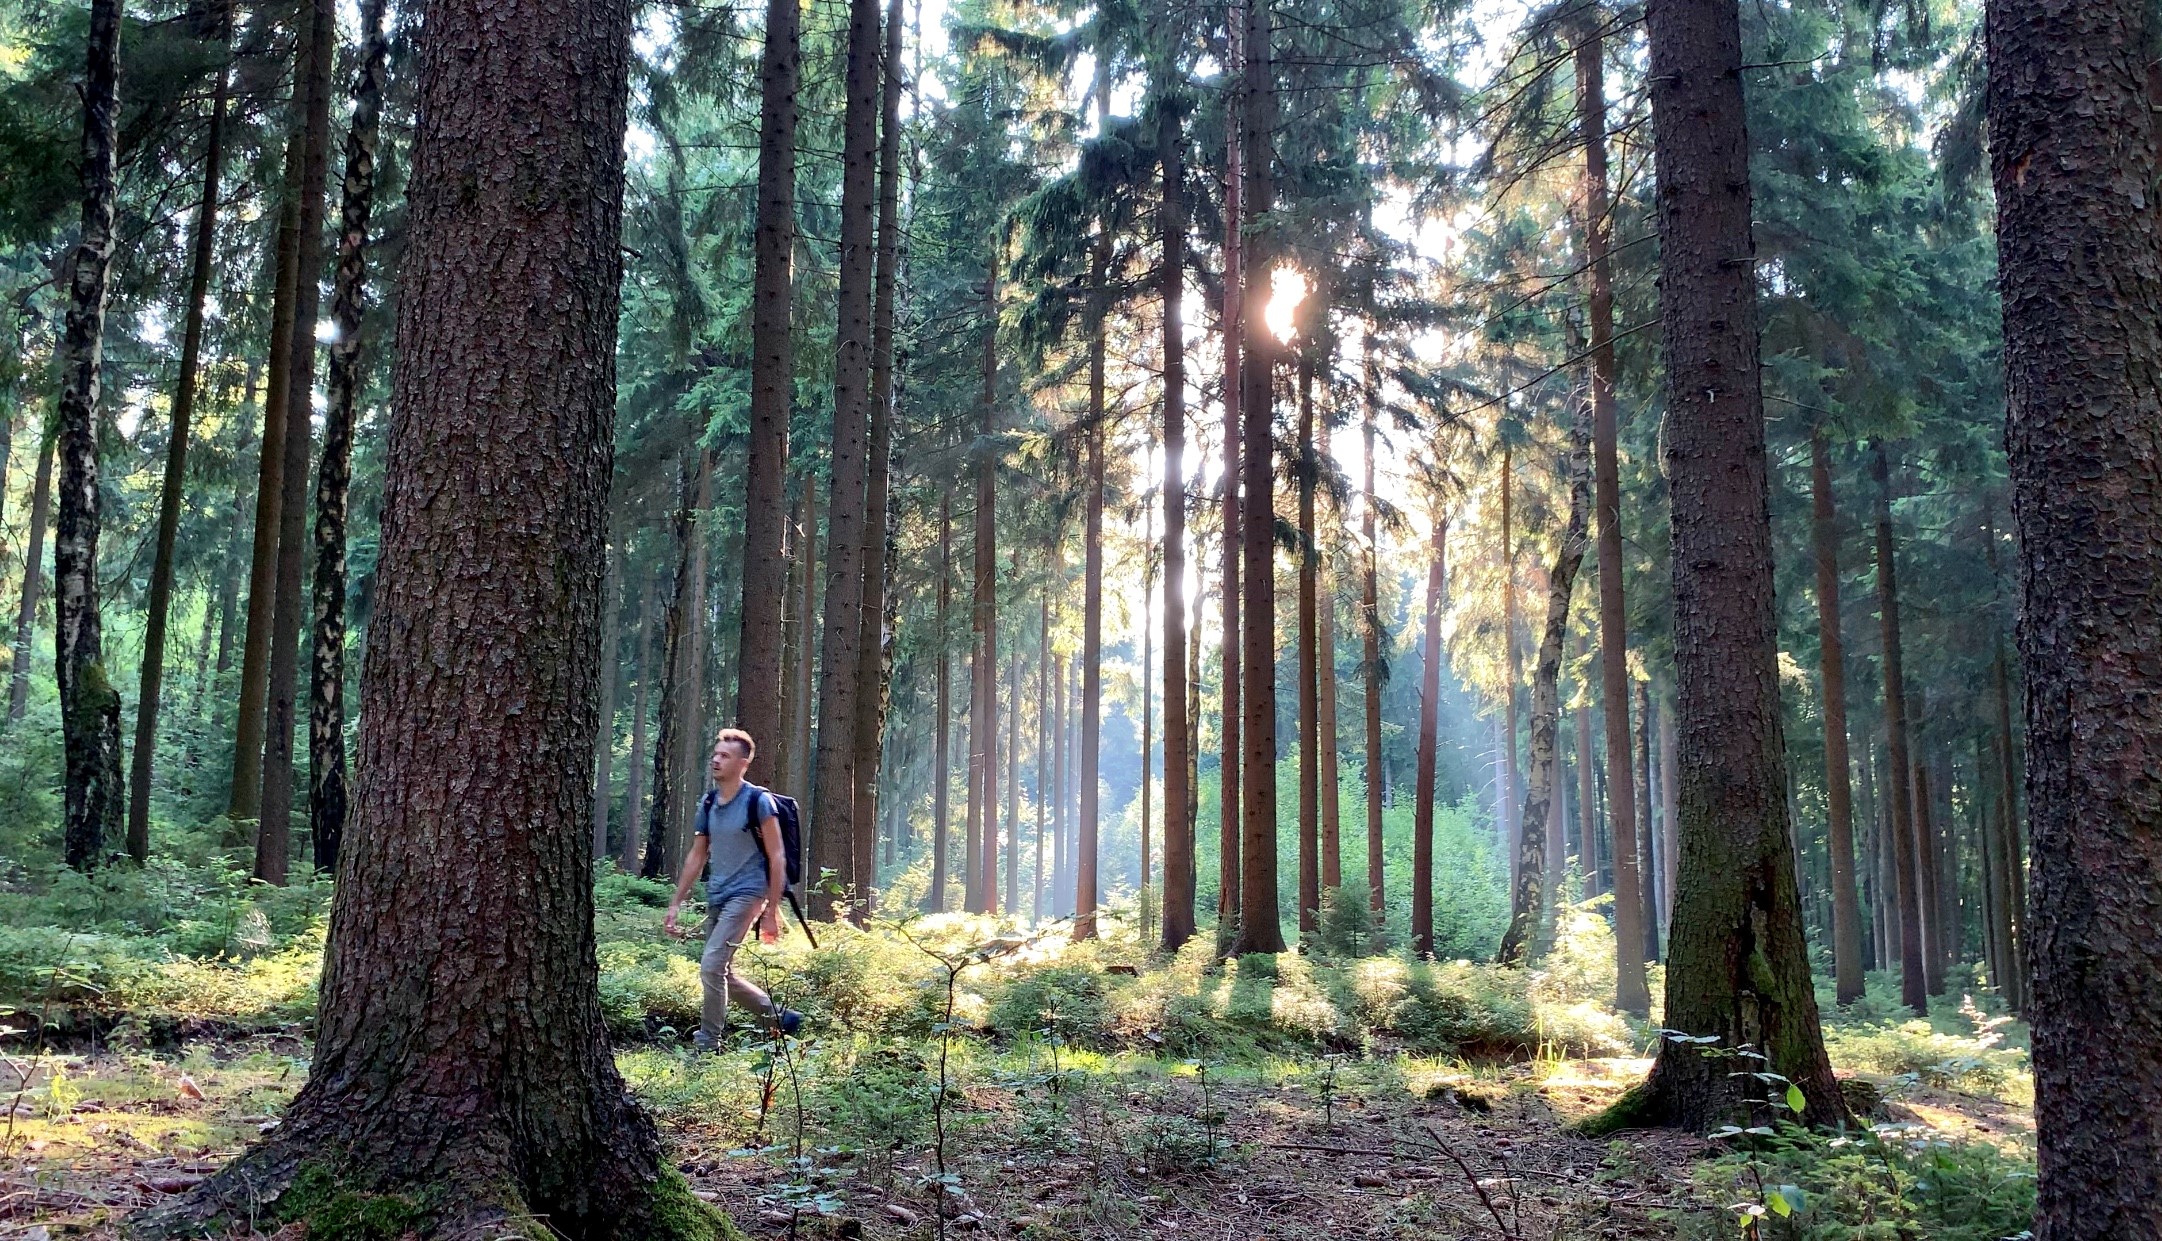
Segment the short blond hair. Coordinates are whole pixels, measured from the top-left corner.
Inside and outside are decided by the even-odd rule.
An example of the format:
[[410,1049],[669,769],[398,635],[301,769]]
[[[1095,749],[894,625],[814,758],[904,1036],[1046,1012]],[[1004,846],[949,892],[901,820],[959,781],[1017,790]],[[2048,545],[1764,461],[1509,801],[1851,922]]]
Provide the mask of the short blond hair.
[[756,759],[756,744],[751,735],[745,731],[737,728],[727,728],[720,731],[716,739],[716,745],[723,742],[733,742],[740,746],[746,759]]

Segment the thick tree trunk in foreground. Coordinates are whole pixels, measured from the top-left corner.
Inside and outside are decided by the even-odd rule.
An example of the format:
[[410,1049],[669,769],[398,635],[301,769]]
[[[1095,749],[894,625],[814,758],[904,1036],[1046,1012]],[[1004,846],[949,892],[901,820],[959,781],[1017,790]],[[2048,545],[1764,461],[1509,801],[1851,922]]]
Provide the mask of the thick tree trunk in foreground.
[[[354,90],[355,108],[347,139],[333,305],[336,335],[330,347],[323,449],[317,477],[310,711],[310,819],[314,866],[321,872],[334,872],[347,817],[344,687],[345,674],[346,524],[355,410],[361,375],[360,335],[365,311],[367,231],[373,203],[376,150],[389,44],[385,20],[388,0],[371,0],[361,8],[362,58]],[[604,726],[611,734],[615,656],[613,645],[616,582],[612,576],[608,600],[611,640],[606,650],[608,685]],[[597,832],[596,857],[606,853],[605,766]]]
[[[1773,578],[1742,86],[1740,23],[1735,0],[1666,0],[1648,11],[1661,259],[1660,306],[1668,391],[1665,461],[1670,482],[1677,683],[1679,687],[1679,879],[1662,1024],[1691,1036],[1715,1038],[1720,1052],[1750,1045],[1801,1092],[1808,1124],[1840,1123],[1848,1114],[1825,1054],[1808,965],[1790,844],[1777,679]],[[1702,1129],[1765,1113],[1763,1084],[1701,1044],[1664,1038],[1649,1079],[1605,1114],[1602,1125],[1663,1124]],[[1617,791],[1629,778],[1624,764],[1611,773]]]
[[1811,439],[1812,529],[1821,660],[1822,698],[1833,916],[1833,948],[1837,1002],[1844,1007],[1863,995],[1862,925],[1856,878],[1849,762],[1836,517],[1826,438],[1820,427]]
[[[127,852],[138,864],[148,857],[150,795],[160,714],[166,639],[177,537],[213,260],[229,92],[230,58],[217,69],[205,150],[202,193],[196,217],[180,365],[172,401],[165,472],[161,488],[156,543],[146,612],[127,817]],[[221,21],[219,35],[229,42],[228,22]]]
[[1162,945],[1174,952],[1195,934],[1196,839],[1187,809],[1193,795],[1191,775],[1194,739],[1189,710],[1189,645],[1185,608],[1186,553],[1185,360],[1182,314],[1185,267],[1183,168],[1179,112],[1171,98],[1158,96],[1157,146],[1161,168],[1160,240],[1161,260],[1164,479],[1164,554],[1163,682],[1165,746]]
[[[880,11],[876,0],[850,0],[847,42],[832,440],[826,601],[821,642],[821,676],[809,846],[814,868],[832,868],[848,897],[852,917],[867,916],[872,875],[858,873],[854,825],[860,660],[864,657],[862,552],[866,525],[875,519],[866,511],[871,332],[878,117],[881,109],[879,65]],[[830,906],[817,901],[819,917],[830,917]]]
[[[1276,642],[1274,547],[1273,368],[1280,348],[1257,316],[1244,319],[1241,362],[1243,520],[1240,532],[1244,575],[1241,614],[1241,823],[1239,932],[1232,953],[1279,952],[1284,949],[1277,884],[1276,713],[1275,680]],[[1269,271],[1273,240],[1264,227],[1273,205],[1273,142],[1276,119],[1276,100],[1271,51],[1271,0],[1249,0],[1246,6],[1242,147],[1250,159],[1241,221],[1249,244],[1248,267],[1255,271]]]
[[57,439],[42,436],[29,513],[28,545],[13,644],[6,726],[9,730],[21,720],[27,708],[35,617],[43,585],[46,534],[50,519],[53,468]]
[[1989,112],[2005,327],[2009,462],[2023,583],[2019,644],[2026,684],[2026,800],[2032,828],[2031,1002],[2039,1143],[2038,1238],[2059,1241],[2162,1235],[2162,1130],[2153,1104],[2162,1086],[2162,926],[2154,905],[2162,884],[2162,790],[2154,757],[2162,751],[2162,613],[2162,446],[2162,227],[2153,200],[2162,117],[2155,113],[2153,8],[2142,0],[1992,0],[1988,7]]
[[59,505],[55,532],[56,662],[65,758],[63,835],[66,864],[81,871],[96,866],[121,826],[125,789],[121,782],[120,699],[104,668],[97,556],[101,524],[98,431],[104,317],[114,238],[121,0],[92,0],[84,97],[84,128],[81,148],[82,224],[72,264],[69,305],[60,353],[63,387],[59,403],[57,441]]
[[[783,620],[791,562],[783,554],[787,518],[785,492],[795,365],[791,321],[795,227],[796,134],[800,72],[800,0],[767,0],[760,66],[760,116],[751,326],[750,412],[745,457],[745,506],[735,724],[789,764],[773,769],[780,781],[794,779],[808,757],[797,755],[788,741],[783,689]],[[799,642],[799,659],[809,647]]]
[[1589,542],[1591,402],[1584,400],[1571,429],[1571,449],[1568,461],[1569,505],[1567,520],[1549,579],[1547,609],[1533,676],[1529,746],[1531,761],[1530,785],[1523,811],[1511,917],[1497,956],[1499,964],[1522,965],[1528,961],[1548,905],[1545,827],[1554,810],[1560,782],[1558,733],[1560,720],[1559,677],[1574,582]]
[[1874,541],[1881,634],[1881,661],[1889,770],[1885,781],[1887,813],[1885,827],[1892,845],[1896,885],[1896,909],[1899,920],[1902,1001],[1916,1013],[1927,1015],[1927,978],[1926,951],[1913,814],[1895,550],[1889,507],[1890,484],[1887,454],[1881,442],[1872,448],[1871,470],[1877,486]]
[[272,629],[255,877],[281,886],[287,877],[295,780],[294,736],[297,714],[312,424],[316,342],[313,327],[319,316],[330,114],[331,70],[337,43],[335,0],[309,0],[310,28],[301,62],[305,92],[305,156],[300,184],[294,326],[289,367],[275,587],[276,599]]
[[1433,953],[1433,852],[1439,718],[1440,669],[1442,664],[1441,625],[1445,599],[1447,522],[1440,511],[1437,498],[1425,595],[1420,713],[1416,757],[1410,934],[1414,954],[1425,957]]
[[[148,1225],[179,1227],[221,1210],[306,1209],[300,1195],[401,1193],[413,1215],[393,1226],[431,1236],[494,1235],[537,1217],[570,1239],[715,1237],[722,1225],[664,1165],[656,1128],[629,1096],[612,1060],[597,991],[586,809],[597,696],[599,607],[609,473],[630,8],[614,0],[546,4],[434,4],[421,37],[409,239],[401,276],[378,609],[363,676],[356,814],[339,866],[311,1077],[272,1136]],[[526,185],[528,194],[472,195],[473,183]]]

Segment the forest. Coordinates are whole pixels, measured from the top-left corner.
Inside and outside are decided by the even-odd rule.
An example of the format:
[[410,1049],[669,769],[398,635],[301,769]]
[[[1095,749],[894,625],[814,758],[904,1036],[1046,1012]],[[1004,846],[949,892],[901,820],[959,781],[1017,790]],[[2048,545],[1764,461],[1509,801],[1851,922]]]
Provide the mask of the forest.
[[536,1239],[1321,1237],[1816,1241],[2137,1241],[2162,1226],[2162,9],[2145,0],[467,0],[0,0],[0,1102],[0,1238]]

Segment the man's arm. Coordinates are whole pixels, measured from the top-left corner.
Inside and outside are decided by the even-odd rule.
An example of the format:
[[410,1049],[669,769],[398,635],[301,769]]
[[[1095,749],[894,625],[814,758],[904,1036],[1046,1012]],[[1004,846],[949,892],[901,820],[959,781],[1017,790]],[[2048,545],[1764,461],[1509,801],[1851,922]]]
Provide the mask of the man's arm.
[[778,816],[769,814],[760,824],[759,834],[766,861],[767,883],[760,923],[762,938],[769,933],[777,938],[779,927],[779,910],[786,883],[786,872]]
[[664,928],[670,935],[680,934],[678,923],[678,911],[699,874],[703,872],[709,849],[709,837],[699,833],[694,839],[683,866],[675,891],[664,920]]

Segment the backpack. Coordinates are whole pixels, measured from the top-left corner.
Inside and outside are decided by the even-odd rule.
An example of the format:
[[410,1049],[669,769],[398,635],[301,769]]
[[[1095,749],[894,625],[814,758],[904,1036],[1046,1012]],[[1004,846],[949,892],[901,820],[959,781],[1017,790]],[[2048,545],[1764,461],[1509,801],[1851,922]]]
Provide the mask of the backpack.
[[[766,793],[773,804],[780,834],[786,874],[784,888],[792,891],[802,880],[804,850],[802,844],[800,811],[796,799],[746,782],[746,786]],[[713,810],[717,803],[717,789],[709,788],[705,791],[700,810],[701,817]],[[755,835],[760,825],[757,821],[747,820],[744,830]]]

